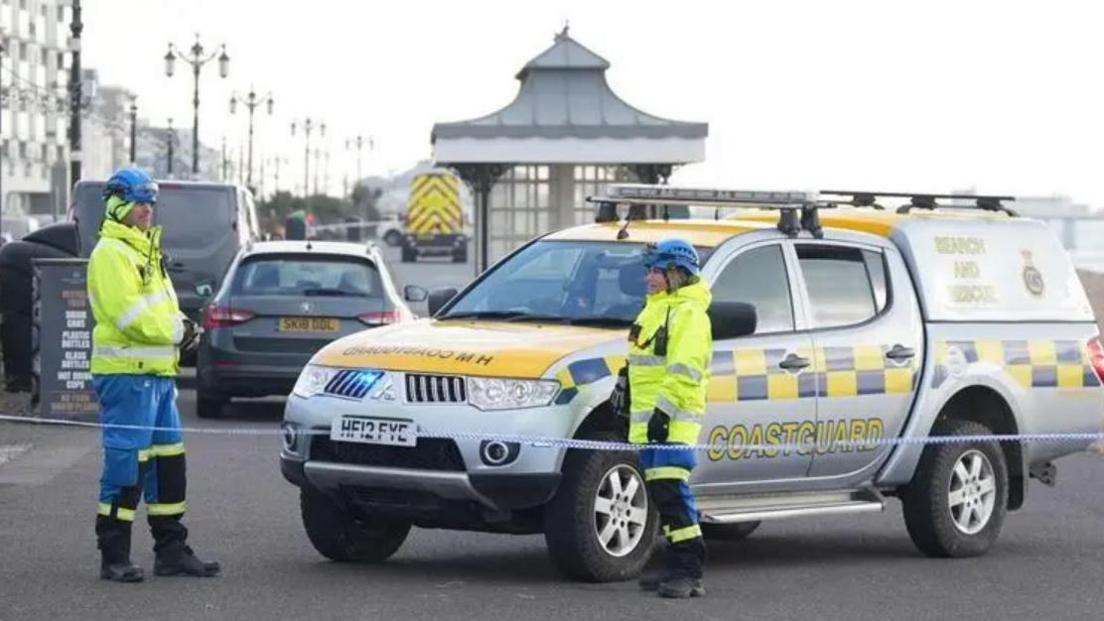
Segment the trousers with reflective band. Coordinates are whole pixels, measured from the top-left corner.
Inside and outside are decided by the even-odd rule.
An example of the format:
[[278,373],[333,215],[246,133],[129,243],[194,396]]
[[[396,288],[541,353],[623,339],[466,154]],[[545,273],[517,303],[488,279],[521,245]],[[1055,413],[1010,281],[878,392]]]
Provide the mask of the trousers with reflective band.
[[155,430],[106,427],[102,431],[103,460],[98,514],[125,521],[133,521],[138,504],[144,493],[148,516],[180,516],[186,511],[186,470],[180,416],[175,403],[176,389],[172,379],[146,375],[93,375],[93,385],[101,404],[101,422],[106,425],[121,425],[159,428]]
[[636,319],[630,335],[628,364],[631,392],[629,441],[636,443],[648,442],[648,422],[656,408],[663,411],[669,420],[667,441],[692,445],[698,441],[704,414],[712,353],[712,337],[710,321],[706,311],[711,300],[711,292],[702,280],[669,293],[664,292],[648,295],[644,308]]
[[172,377],[178,373],[178,354],[176,346],[182,339],[184,331],[183,319],[172,283],[162,264],[159,227],[146,232],[106,219],[101,230],[101,238],[91,254],[88,266],[87,291],[92,312],[96,322],[93,332],[93,350],[91,368],[92,374],[145,374]]
[[662,450],[645,448],[639,453],[650,497],[657,506],[661,530],[669,543],[664,557],[665,573],[677,577],[701,578],[705,552],[695,499],[688,482],[692,470],[696,465],[696,453],[692,450]]

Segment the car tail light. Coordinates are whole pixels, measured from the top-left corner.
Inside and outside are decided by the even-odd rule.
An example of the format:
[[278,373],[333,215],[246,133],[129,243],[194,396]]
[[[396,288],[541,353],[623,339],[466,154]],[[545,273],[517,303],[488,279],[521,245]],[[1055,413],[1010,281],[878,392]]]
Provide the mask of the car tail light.
[[251,311],[218,306],[209,306],[205,309],[204,316],[204,329],[208,330],[225,327],[229,327],[243,323],[253,318],[256,315]]
[[357,318],[363,323],[369,325],[383,325],[396,323],[402,320],[403,316],[401,312],[397,310],[391,310],[389,311],[361,313]]
[[1104,347],[1098,337],[1094,337],[1089,340],[1087,345],[1090,356],[1090,362],[1099,380],[1104,384]]

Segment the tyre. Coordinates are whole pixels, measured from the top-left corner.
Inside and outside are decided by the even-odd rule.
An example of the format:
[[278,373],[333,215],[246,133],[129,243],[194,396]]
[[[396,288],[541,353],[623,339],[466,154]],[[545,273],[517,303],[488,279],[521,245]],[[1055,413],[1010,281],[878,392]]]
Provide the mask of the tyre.
[[[1009,482],[1005,455],[996,440],[931,444],[925,448],[912,481],[904,490],[902,496],[906,526],[912,541],[924,554],[934,557],[967,557],[983,555],[992,545],[1000,533],[1007,510]],[[937,429],[937,434],[943,436],[990,436],[993,432],[979,423],[951,419]]]
[[205,391],[201,389],[197,391],[197,402],[196,408],[198,418],[210,419],[221,418],[224,406],[230,401],[226,397]]
[[551,557],[561,572],[573,579],[591,582],[604,582],[630,579],[638,575],[651,555],[656,537],[657,511],[649,500],[636,453],[584,450],[570,450],[564,461],[561,483],[556,494],[545,509],[545,539]]
[[702,523],[701,526],[703,537],[708,540],[721,541],[738,541],[746,539],[749,536],[760,526],[761,522],[757,521],[726,524],[708,523]]
[[318,492],[302,489],[300,495],[302,520],[309,539],[316,550],[325,557],[336,562],[382,562],[391,556],[401,547],[409,533],[411,526],[409,522],[386,520],[360,520],[326,496]]
[[388,245],[394,247],[401,245],[402,241],[402,235],[399,231],[392,229],[385,234],[383,238],[384,242]]

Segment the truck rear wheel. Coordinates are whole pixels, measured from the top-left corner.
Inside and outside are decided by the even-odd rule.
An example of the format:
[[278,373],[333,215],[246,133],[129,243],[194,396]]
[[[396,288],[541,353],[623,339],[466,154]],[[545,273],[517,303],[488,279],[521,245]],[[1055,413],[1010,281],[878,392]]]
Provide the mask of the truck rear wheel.
[[404,542],[411,527],[409,522],[377,519],[361,520],[321,493],[303,489],[300,496],[302,520],[309,539],[317,551],[328,559],[339,562],[382,562],[394,554]]
[[[999,535],[1007,510],[1009,482],[1004,452],[995,440],[928,444],[925,448],[912,481],[904,490],[902,496],[906,526],[913,542],[925,555],[936,557],[968,557],[981,555],[988,551]],[[992,431],[980,424],[971,421],[949,420],[938,429],[938,436],[991,436]]]
[[[571,449],[564,461],[561,483],[556,494],[545,509],[545,538],[550,555],[561,572],[574,579],[591,582],[623,581],[638,575],[651,555],[656,535],[657,513],[649,499],[636,453]],[[597,439],[613,440],[612,436]]]

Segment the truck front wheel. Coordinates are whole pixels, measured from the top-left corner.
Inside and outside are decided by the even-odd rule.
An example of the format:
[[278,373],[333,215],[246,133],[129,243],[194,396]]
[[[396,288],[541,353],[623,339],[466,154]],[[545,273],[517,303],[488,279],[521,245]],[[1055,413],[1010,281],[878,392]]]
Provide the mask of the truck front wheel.
[[393,555],[403,544],[411,527],[410,522],[376,519],[357,519],[345,509],[321,493],[304,489],[300,495],[302,520],[309,539],[317,551],[328,559],[339,562],[381,562]]
[[[1009,484],[1007,466],[1003,451],[997,441],[950,441],[930,444],[925,448],[912,481],[902,492],[906,527],[914,544],[926,555],[936,557],[966,557],[983,555],[993,545],[1001,530],[1007,509]],[[990,436],[993,432],[977,422],[950,419],[939,427],[937,434],[941,436]]]
[[[592,450],[570,450],[564,461],[560,488],[545,510],[545,538],[550,555],[560,570],[570,578],[592,582],[601,582],[625,580],[638,575],[651,555],[656,534],[657,514],[649,499],[636,453],[630,452],[616,452]],[[612,436],[598,439],[614,440]]]

